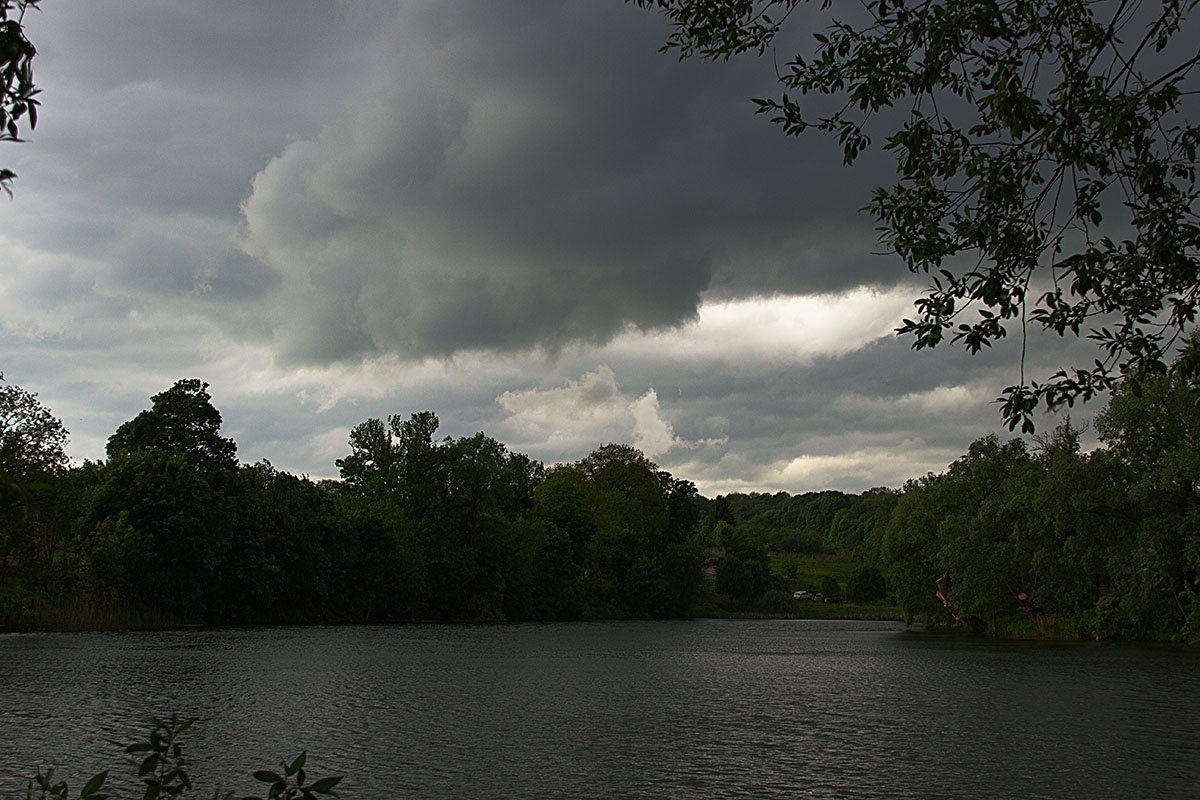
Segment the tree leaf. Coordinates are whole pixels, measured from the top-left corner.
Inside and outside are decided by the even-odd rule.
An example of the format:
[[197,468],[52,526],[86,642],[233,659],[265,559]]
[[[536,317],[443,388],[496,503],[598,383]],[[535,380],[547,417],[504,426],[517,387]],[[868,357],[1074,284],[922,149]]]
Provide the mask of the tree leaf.
[[311,791],[321,794],[327,794],[341,781],[343,776],[330,776],[318,780],[309,787]]
[[286,769],[286,775],[289,776],[295,775],[303,766],[306,760],[306,751],[302,751]]
[[81,797],[88,797],[94,794],[103,786],[108,775],[107,770],[93,776],[85,785],[81,791]]

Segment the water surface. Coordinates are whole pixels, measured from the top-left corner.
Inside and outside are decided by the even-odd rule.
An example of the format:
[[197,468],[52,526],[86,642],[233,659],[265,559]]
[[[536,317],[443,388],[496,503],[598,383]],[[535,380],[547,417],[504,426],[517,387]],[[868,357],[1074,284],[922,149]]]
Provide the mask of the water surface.
[[131,742],[145,730],[145,719],[174,711],[201,719],[185,741],[196,774],[206,784],[250,792],[249,773],[307,748],[311,775],[346,774],[341,793],[346,798],[526,798],[1023,797],[1200,797],[1200,655],[1193,651],[1095,643],[1004,642],[913,634],[892,623],[702,620],[493,626],[314,627],[142,633],[0,635],[0,792],[15,792],[38,764],[60,764],[75,778],[120,763],[115,742]]

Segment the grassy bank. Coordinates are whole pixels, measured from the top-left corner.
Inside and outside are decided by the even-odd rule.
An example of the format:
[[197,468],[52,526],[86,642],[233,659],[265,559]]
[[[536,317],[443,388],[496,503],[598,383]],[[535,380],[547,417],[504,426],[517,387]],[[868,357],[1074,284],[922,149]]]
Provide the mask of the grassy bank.
[[844,591],[847,581],[857,570],[863,566],[862,562],[852,560],[835,558],[806,558],[798,560],[795,576],[798,583],[798,588],[814,592],[820,591],[822,579],[828,576],[836,579]]
[[[837,581],[842,592],[853,575],[863,567],[863,562],[848,555],[811,556],[788,552],[771,552],[770,557],[771,586],[752,608],[738,608],[717,591],[715,574],[706,575],[701,587],[700,598],[693,611],[693,616],[704,618],[728,618],[886,620],[904,621],[906,616],[900,607],[886,602],[862,603],[828,603],[793,600],[792,593],[801,588],[815,593],[823,590],[823,581],[830,578]],[[725,552],[714,547],[707,554],[721,558]]]
[[793,618],[806,619],[888,620],[905,621],[904,611],[898,606],[875,604],[869,605],[802,602],[798,603],[799,608],[796,613],[789,615]]

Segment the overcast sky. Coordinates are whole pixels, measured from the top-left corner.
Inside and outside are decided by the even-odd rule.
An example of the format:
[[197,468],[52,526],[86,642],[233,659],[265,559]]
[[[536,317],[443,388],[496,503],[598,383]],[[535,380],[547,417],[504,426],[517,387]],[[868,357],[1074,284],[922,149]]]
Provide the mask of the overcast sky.
[[[335,477],[349,428],[369,417],[433,409],[446,436],[485,433],[546,463],[576,460],[606,441],[628,442],[708,496],[730,491],[862,490],[945,469],[975,438],[1002,428],[994,398],[1020,377],[1017,341],[974,359],[951,349],[917,353],[892,334],[923,285],[877,247],[873,220],[857,212],[874,186],[890,181],[890,163],[872,155],[845,169],[835,141],[787,137],[754,111],[750,98],[772,93],[775,67],[770,57],[714,65],[663,56],[664,21],[618,0],[487,1],[307,0],[49,0],[26,20],[44,107],[28,144],[0,144],[0,164],[19,173],[13,201],[0,195],[0,367],[7,380],[33,391],[68,425],[73,459],[102,458],[107,437],[180,377],[205,379],[242,458],[317,477]],[[1026,369],[1058,365],[1070,344],[1034,342]]]

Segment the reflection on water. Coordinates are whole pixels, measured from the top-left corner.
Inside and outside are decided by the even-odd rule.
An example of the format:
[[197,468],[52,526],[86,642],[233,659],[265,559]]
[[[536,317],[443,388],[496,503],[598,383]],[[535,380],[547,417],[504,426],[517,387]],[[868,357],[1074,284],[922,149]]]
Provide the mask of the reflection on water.
[[1086,643],[999,642],[912,634],[891,623],[800,621],[681,621],[497,626],[400,626],[0,636],[0,792],[16,792],[39,762],[67,765],[76,778],[118,762],[116,742],[130,742],[144,733],[146,718],[175,711],[202,719],[186,738],[195,773],[210,784],[249,791],[249,772],[308,749],[310,775],[346,774],[341,791],[346,798],[911,797],[1200,797],[1200,654],[1193,651]]

